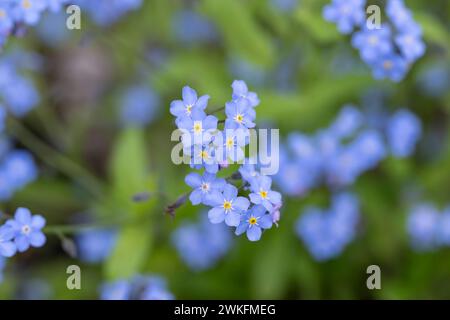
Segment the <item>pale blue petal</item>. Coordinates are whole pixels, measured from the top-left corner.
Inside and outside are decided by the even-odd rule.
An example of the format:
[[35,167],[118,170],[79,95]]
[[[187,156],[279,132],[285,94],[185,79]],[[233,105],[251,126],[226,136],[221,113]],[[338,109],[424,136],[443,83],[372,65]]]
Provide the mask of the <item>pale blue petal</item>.
[[197,95],[196,91],[188,86],[184,86],[186,87],[183,87],[182,92],[183,102],[184,100],[185,104],[194,106],[197,100]]
[[18,208],[15,213],[15,220],[23,224],[28,224],[28,226],[31,222],[31,213],[29,209],[25,208]]
[[261,237],[262,232],[260,227],[256,226],[252,226],[248,228],[247,233],[247,238],[251,241],[258,241]]
[[182,116],[186,114],[186,108],[183,102],[184,101],[178,100],[174,100],[176,101],[172,101],[170,107],[170,113],[175,116],[178,117]]
[[272,227],[273,221],[271,216],[266,214],[259,218],[258,223],[259,226],[264,229],[270,229]]
[[246,222],[241,222],[237,228],[236,227],[235,234],[239,236],[240,235],[244,233],[248,228],[249,224]]
[[46,222],[45,218],[44,218],[40,215],[34,215],[31,220],[31,227],[34,229],[41,229],[45,226]]
[[243,197],[237,197],[233,202],[233,208],[241,212],[246,211],[250,205],[250,201],[247,198]]
[[191,173],[187,175],[185,179],[185,183],[192,188],[197,188],[201,186],[202,182],[201,176],[197,173]]
[[18,251],[21,252],[22,252],[26,251],[29,247],[29,241],[27,237],[22,235],[20,235],[16,237],[14,241]]
[[232,211],[225,215],[225,223],[229,226],[233,227],[237,227],[240,223],[241,219],[241,215],[239,213]]
[[230,184],[226,184],[228,185],[225,185],[223,195],[226,200],[232,200],[236,198],[238,193],[238,191],[236,187]]
[[9,242],[1,242],[0,245],[0,256],[8,257],[12,257],[16,252],[17,250],[16,245],[11,241],[7,241]]
[[193,190],[190,195],[189,198],[191,202],[193,205],[197,205],[201,203],[202,199],[202,192],[201,190],[197,188],[198,189]]
[[250,193],[249,196],[251,202],[255,204],[259,204],[261,203],[261,199],[260,195],[259,195],[255,193]]
[[211,223],[215,224],[223,222],[225,218],[225,212],[223,208],[219,207],[215,207],[215,208],[210,209],[208,213],[208,217]]
[[32,247],[41,247],[45,244],[46,240],[46,239],[45,235],[41,232],[32,232],[29,236],[29,241]]

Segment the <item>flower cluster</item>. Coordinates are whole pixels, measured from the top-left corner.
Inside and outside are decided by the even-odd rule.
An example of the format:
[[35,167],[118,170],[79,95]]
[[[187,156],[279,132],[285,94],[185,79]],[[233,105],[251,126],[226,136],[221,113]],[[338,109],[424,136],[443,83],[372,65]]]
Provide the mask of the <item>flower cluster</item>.
[[421,203],[412,208],[408,217],[407,226],[408,231],[411,241],[412,246],[417,250],[422,251],[431,250],[439,247],[440,246],[450,246],[450,207],[446,207],[441,214],[437,208],[429,203]]
[[385,158],[389,152],[396,157],[403,158],[411,155],[421,134],[421,123],[415,115],[405,109],[401,109],[391,116],[385,119],[386,127],[381,129],[371,127],[368,122],[367,117],[354,106],[348,105],[343,107],[341,111],[330,127],[326,128],[311,136],[298,133],[291,133],[287,140],[287,147],[282,148],[280,158],[280,172],[275,176],[275,180],[284,193],[294,196],[301,196],[311,189],[319,185],[322,181],[332,188],[336,188],[353,184],[362,173],[377,166],[379,162]]
[[40,20],[42,15],[45,11],[58,12],[62,6],[66,4],[69,0],[3,0],[0,4],[0,47],[4,44],[10,35],[20,34],[21,26],[36,26]]
[[72,3],[78,5],[89,14],[92,20],[97,24],[101,26],[107,26],[112,24],[116,22],[124,15],[131,11],[138,9],[142,5],[143,1],[141,0],[98,0],[94,1],[90,0],[73,0]]
[[[198,97],[196,91],[189,87],[184,87],[182,91],[183,100],[176,100],[171,103],[170,111],[176,118],[175,122],[181,132],[181,139],[184,155],[189,157],[191,167],[198,170],[204,169],[203,174],[194,172],[187,175],[185,181],[193,189],[189,197],[193,205],[203,204],[213,208],[208,211],[208,216],[211,223],[216,224],[224,222],[231,227],[236,227],[236,235],[246,233],[249,240],[254,241],[259,240],[262,234],[262,230],[271,228],[273,222],[278,220],[281,203],[281,195],[271,189],[272,178],[260,174],[251,163],[250,159],[245,156],[245,148],[250,142],[250,129],[255,127],[256,109],[259,103],[259,99],[256,93],[250,92],[244,81],[237,80],[232,83],[232,100],[225,104],[225,109],[224,130],[219,130],[218,126],[219,122],[218,118],[205,112],[209,99],[208,95]],[[248,197],[239,196],[239,190],[235,185],[230,183],[232,177],[225,179],[217,177],[218,171],[227,166],[231,163],[243,164],[239,170],[239,178],[243,182],[241,189],[250,191]]]
[[331,209],[323,211],[315,207],[308,207],[298,220],[296,224],[296,232],[306,245],[310,252],[316,260],[321,261],[330,259],[339,255],[350,242],[354,239],[359,219],[359,202],[355,195],[348,193],[342,193],[334,196],[332,200]]
[[23,208],[18,208],[15,213],[14,218],[8,219],[0,228],[0,256],[7,257],[12,257],[17,252],[23,252],[29,249],[29,247],[41,247],[46,243],[46,238],[42,230],[46,222],[44,218],[40,215],[32,215],[29,209]]
[[230,250],[232,238],[229,230],[222,224],[211,225],[206,219],[202,218],[199,223],[186,223],[181,225],[172,235],[172,241],[183,261],[193,270],[202,271],[210,268]]
[[174,296],[168,291],[166,283],[164,279],[158,276],[142,276],[138,275],[128,280],[118,280],[114,282],[103,284],[100,289],[100,298],[103,300],[173,300]]
[[368,26],[365,17],[365,0],[333,0],[332,3],[324,7],[323,14],[325,19],[336,24],[340,33],[349,34],[359,27],[359,31],[354,32],[352,36],[352,44],[359,52],[362,60],[371,68],[373,75],[376,79],[388,78],[396,82],[402,80],[406,74],[410,66],[425,53],[425,45],[422,39],[422,31],[420,26],[414,21],[411,11],[404,5],[403,0],[388,0],[385,10],[390,23],[384,23],[380,26]]

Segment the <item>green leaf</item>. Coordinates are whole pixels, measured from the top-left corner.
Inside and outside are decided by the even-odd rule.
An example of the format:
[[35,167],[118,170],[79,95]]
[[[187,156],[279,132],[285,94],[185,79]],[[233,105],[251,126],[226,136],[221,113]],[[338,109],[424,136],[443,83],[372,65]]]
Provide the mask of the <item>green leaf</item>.
[[137,224],[129,225],[123,228],[119,236],[117,244],[111,256],[107,261],[105,265],[105,271],[107,278],[113,280],[113,279],[126,278],[130,277],[141,271],[142,267],[145,263],[150,251],[152,243],[152,235],[150,223],[141,223]]
[[206,0],[202,2],[202,9],[217,25],[223,36],[226,46],[232,53],[236,53],[242,58],[246,60],[262,66],[269,66],[274,63],[275,55],[270,39],[256,22],[250,11],[249,6],[243,1],[228,1]]

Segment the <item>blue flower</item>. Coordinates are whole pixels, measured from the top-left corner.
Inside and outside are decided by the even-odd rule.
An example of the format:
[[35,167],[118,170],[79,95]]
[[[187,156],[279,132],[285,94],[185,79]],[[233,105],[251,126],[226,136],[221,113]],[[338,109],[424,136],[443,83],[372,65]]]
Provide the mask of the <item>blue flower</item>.
[[[35,87],[31,81],[25,78],[15,75],[13,78],[13,82],[10,82],[6,85],[2,89],[0,85],[0,94],[3,98],[6,105],[9,109],[12,114],[18,117],[21,117],[25,115],[31,110],[36,107],[40,100],[39,94]],[[1,79],[0,82],[1,85]]]
[[241,129],[252,128],[256,125],[253,122],[256,116],[254,109],[250,105],[249,99],[240,98],[234,101],[226,103],[225,111],[227,118],[225,122],[225,129]]
[[40,0],[13,0],[12,13],[16,21],[24,23],[28,25],[36,25],[39,20],[41,15],[46,8],[46,1]]
[[412,13],[404,4],[403,0],[388,0],[386,7],[386,13],[389,18],[397,29],[404,31],[410,29],[415,29],[416,25],[413,18]]
[[436,228],[436,241],[438,245],[441,245],[450,246],[450,207],[447,207],[444,211],[440,216],[439,221]]
[[272,179],[267,176],[258,176],[253,182],[250,187],[252,193],[249,194],[249,197],[252,203],[259,205],[261,204],[268,211],[272,213],[274,206],[281,204],[281,194],[275,191],[271,190]]
[[0,257],[10,257],[14,255],[16,253],[17,249],[16,245],[13,241],[15,232],[14,231],[10,226],[4,225],[0,227]]
[[256,168],[254,164],[247,163],[249,162],[249,159],[246,159],[245,163],[238,169],[239,173],[240,173],[243,180],[249,183],[252,183],[254,179],[260,175],[259,171]]
[[166,281],[160,277],[153,276],[149,277],[146,277],[143,282],[144,282],[144,288],[142,293],[139,298],[142,300],[173,300],[174,298],[173,294],[168,291]]
[[171,102],[170,109],[170,113],[178,118],[185,117],[191,117],[191,114],[196,111],[204,111],[206,108],[210,97],[208,95],[204,95],[199,98],[197,96],[197,92],[193,89],[188,86],[184,86],[182,90],[182,96],[183,100],[175,100]]
[[132,286],[128,281],[124,280],[120,280],[110,283],[103,284],[100,289],[100,298],[103,300],[126,300],[130,299],[132,290]]
[[371,63],[380,59],[380,56],[384,56],[389,54],[393,52],[393,47],[391,37],[391,30],[388,25],[383,24],[380,29],[371,29],[365,28],[360,31],[355,33],[352,37],[352,45],[359,50],[361,58],[367,63]]
[[101,26],[107,26],[112,24],[116,22],[124,15],[129,12],[138,8],[142,5],[143,0],[98,0],[94,1],[90,0],[72,0],[72,3],[80,6],[84,11],[88,12],[92,19],[95,23]]
[[229,226],[238,226],[240,222],[240,218],[241,214],[247,210],[250,205],[250,203],[248,199],[244,197],[238,197],[238,191],[236,187],[232,185],[228,184],[224,188],[223,193],[217,192],[212,193],[210,201],[210,204],[213,208],[209,210],[208,215],[210,222],[215,224],[220,223],[224,221]]
[[236,235],[240,235],[246,232],[247,238],[251,241],[258,241],[261,237],[263,229],[271,229],[273,222],[272,215],[268,214],[266,208],[261,205],[256,205],[251,208],[246,214],[242,216],[241,221],[235,231]]
[[394,156],[402,158],[410,156],[414,151],[417,142],[421,135],[422,130],[420,120],[412,113],[404,109],[403,109],[396,112],[389,120],[387,126],[387,136],[389,145]]
[[75,241],[77,249],[77,253],[80,260],[90,263],[96,263],[101,262],[108,258],[112,252],[115,246],[117,239],[117,231],[110,229],[102,229],[98,230],[89,230],[83,231],[79,233],[75,236]]
[[383,56],[371,63],[372,72],[375,79],[381,79],[388,78],[395,82],[398,82],[402,80],[408,70],[408,64],[405,59],[400,56],[396,54],[390,54]]
[[224,130],[215,135],[214,138],[213,143],[216,148],[216,159],[221,162],[228,162],[229,158],[233,163],[240,162],[245,158],[244,148],[248,142],[249,139],[248,130],[236,129],[237,130],[229,129]]
[[203,145],[208,144],[211,140],[213,134],[217,128],[218,120],[215,116],[210,115],[206,115],[203,111],[196,110],[192,112],[191,117],[186,116],[179,118],[178,125],[179,129],[182,130],[182,135],[181,139],[185,148],[194,145]]
[[366,130],[359,135],[352,144],[352,147],[356,149],[359,154],[362,168],[364,171],[372,168],[376,166],[386,155],[386,148],[382,137],[380,133],[374,130]]
[[439,214],[435,207],[430,204],[426,203],[422,203],[413,207],[409,215],[407,225],[408,232],[411,240],[412,245],[415,249],[420,250],[430,250],[436,246],[436,231],[438,227],[439,223]]
[[159,96],[149,87],[143,85],[129,88],[122,97],[121,102],[121,119],[126,125],[139,127],[147,125],[154,119],[157,112],[160,101]]
[[361,25],[365,18],[365,12],[364,7],[366,0],[333,0],[332,3],[324,7],[323,12],[323,17],[328,21],[335,23],[341,33],[346,34],[351,33],[355,27]]
[[241,98],[246,99],[248,100],[250,107],[255,107],[259,105],[260,101],[256,93],[254,92],[249,92],[248,88],[246,84],[243,80],[234,80],[232,84],[233,91],[232,98],[233,100],[237,100]]
[[219,163],[216,158],[215,152],[215,148],[209,145],[205,146],[194,145],[190,147],[183,150],[185,155],[190,156],[190,167],[199,170],[202,168],[205,168],[206,172],[214,174],[218,173],[219,167]]
[[172,21],[172,25],[173,31],[177,39],[183,44],[190,45],[198,43],[207,42],[212,42],[216,40],[218,36],[218,33],[216,29],[214,24],[203,16],[194,11],[190,10],[182,10],[174,14]]
[[62,7],[68,3],[70,1],[68,0],[47,0],[47,7],[51,12],[55,13],[60,11]]
[[231,234],[226,226],[222,224],[216,224],[212,225],[207,219],[202,218],[200,222],[196,223],[183,223],[180,227],[176,229],[172,236],[172,241],[178,253],[187,266],[193,270],[200,271],[208,269],[217,263],[228,251],[231,245]]
[[208,205],[208,200],[212,193],[217,191],[220,192],[222,191],[226,183],[224,179],[220,178],[216,178],[215,174],[205,172],[202,177],[197,173],[191,173],[186,176],[185,180],[186,184],[190,186],[193,190],[190,194],[189,198],[193,205],[197,205],[201,203]]
[[412,33],[401,33],[395,37],[395,42],[400,49],[402,55],[407,62],[413,62],[422,56],[425,52],[426,47],[420,36],[421,35],[416,35]]
[[46,243],[46,238],[44,234],[41,230],[45,225],[46,221],[42,216],[38,215],[32,215],[29,209],[23,208],[18,208],[15,213],[14,219],[11,219],[6,222],[7,226],[11,227],[14,232],[14,242],[19,252],[23,252],[27,250],[30,246],[35,247],[41,247]]
[[344,139],[342,138],[347,138],[351,136],[363,125],[364,121],[364,117],[360,111],[356,107],[352,105],[344,105],[339,114],[331,126],[329,130],[339,138]]
[[36,179],[37,175],[37,168],[32,156],[28,151],[22,150],[16,150],[9,153],[4,161],[3,166],[4,170],[6,171],[8,182],[13,190],[18,190],[24,187],[28,184]]
[[11,6],[9,2],[5,2],[7,3],[0,3],[0,37],[3,36],[7,36],[11,31],[14,25],[14,22],[12,16],[11,10]]
[[315,207],[308,207],[296,223],[296,231],[298,235],[303,241],[314,258],[319,261],[327,260],[339,255],[344,249],[354,238],[356,234],[356,229],[359,219],[359,203],[357,198],[353,194],[344,193],[333,196],[331,208],[327,211],[322,211]]

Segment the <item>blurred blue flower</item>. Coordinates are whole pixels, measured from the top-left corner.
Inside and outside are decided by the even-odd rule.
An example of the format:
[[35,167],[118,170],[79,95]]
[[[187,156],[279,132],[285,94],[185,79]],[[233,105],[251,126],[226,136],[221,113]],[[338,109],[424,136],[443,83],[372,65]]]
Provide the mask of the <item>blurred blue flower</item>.
[[401,109],[391,116],[388,122],[386,132],[387,130],[387,138],[392,154],[396,157],[402,158],[410,156],[414,151],[416,144],[422,133],[421,123],[418,117],[405,109]]
[[323,17],[328,21],[333,22],[337,25],[338,29],[341,33],[348,34],[352,32],[354,28],[362,24],[365,18],[365,12],[364,8],[366,0],[332,0],[331,4],[325,6],[323,10]]
[[43,12],[47,7],[46,1],[38,0],[12,0],[12,14],[16,22],[24,23],[28,25],[36,25],[39,21],[40,17]]
[[100,300],[126,300],[130,299],[132,290],[132,285],[126,280],[119,280],[109,283],[103,284],[100,289]]
[[210,268],[214,265],[228,252],[231,245],[231,234],[224,224],[217,224],[211,225],[207,219],[202,218],[200,222],[196,223],[184,223],[178,228],[174,232],[172,236],[172,242],[181,258],[191,270],[202,271]]
[[428,67],[422,72],[418,76],[417,82],[420,87],[421,91],[427,95],[436,98],[442,96],[444,96],[450,86],[450,67],[445,61],[435,63]]
[[218,39],[218,33],[216,29],[214,24],[206,18],[198,13],[192,10],[183,10],[175,13],[172,19],[172,26],[173,32],[177,40],[186,45],[190,45],[198,43],[202,43],[213,42]]
[[436,208],[430,204],[426,203],[422,203],[417,205],[413,207],[408,217],[407,227],[408,231],[411,241],[413,247],[417,250],[430,250],[436,246],[436,233],[440,220],[439,214]]
[[221,178],[216,178],[217,175],[206,172],[201,176],[197,173],[191,173],[186,176],[185,180],[186,184],[193,188],[192,192],[190,194],[189,199],[193,205],[197,205],[201,203],[208,205],[211,194],[216,191],[221,192],[226,184],[225,180]]
[[11,227],[7,225],[2,225],[4,226],[0,226],[0,257],[10,257],[14,255],[16,253],[17,249],[16,245],[13,241],[15,232],[14,231]]
[[32,155],[28,151],[24,150],[15,150],[8,153],[3,163],[4,170],[6,171],[8,177],[7,181],[14,190],[20,190],[28,184],[35,180],[37,176],[37,168],[34,161]]
[[117,231],[112,229],[94,229],[80,232],[75,237],[75,241],[77,249],[77,253],[80,260],[85,262],[92,263],[98,263],[103,261],[110,256],[115,246],[117,239]]
[[270,4],[275,8],[283,12],[291,12],[298,6],[299,0],[270,0]]
[[256,241],[260,240],[262,233],[262,229],[271,229],[273,222],[273,217],[269,214],[264,206],[260,205],[255,205],[249,210],[241,216],[241,220],[239,224],[236,229],[235,234],[240,235],[246,232],[247,238],[251,241]]
[[229,226],[238,226],[240,222],[240,218],[241,214],[245,212],[251,204],[248,199],[244,197],[238,197],[238,191],[236,187],[227,183],[224,188],[223,192],[218,192],[216,191],[211,194],[210,200],[210,204],[213,208],[209,210],[208,217],[211,223],[216,224],[224,222]]
[[36,29],[36,32],[38,36],[43,42],[49,46],[54,47],[61,45],[65,41],[70,37],[71,33],[69,29],[67,29],[66,24],[67,17],[66,12],[62,11],[60,12],[55,12],[47,13],[40,22]]
[[344,105],[340,111],[338,115],[334,121],[331,125],[329,130],[337,137],[341,139],[347,138],[355,134],[357,130],[361,128],[365,120],[363,115],[355,106],[351,105]]
[[35,247],[41,247],[46,243],[46,238],[44,234],[41,230],[45,225],[46,223],[45,219],[40,215],[32,215],[30,210],[26,208],[18,208],[15,213],[14,219],[10,219],[6,222],[6,226],[12,228],[14,235],[14,242],[19,252],[23,252],[27,250],[30,246]]
[[107,26],[112,24],[118,21],[123,16],[131,11],[138,9],[142,5],[143,1],[141,0],[98,0],[94,1],[90,0],[73,0],[72,3],[80,6],[82,10],[87,12],[95,23],[101,26]]
[[296,226],[296,231],[298,235],[303,241],[310,252],[317,261],[325,261],[340,255],[345,248],[354,238],[356,234],[356,228],[359,221],[359,202],[355,195],[348,193],[342,193],[333,196],[331,207],[328,211],[322,211],[318,208],[314,207],[307,208],[297,221]]
[[375,79],[382,79],[386,78],[390,79],[395,82],[401,81],[404,77],[408,69],[408,64],[406,60],[399,55],[395,54],[389,54],[384,56],[383,56],[376,60],[370,63],[370,67],[371,65],[373,75]]
[[40,97],[38,92],[34,85],[31,81],[16,74],[12,78],[9,83],[2,87],[0,87],[0,95],[3,99],[10,112],[14,115],[18,117],[22,117],[35,107],[36,107],[40,100]]
[[420,35],[416,35],[412,33],[401,33],[395,37],[395,42],[400,49],[402,55],[407,62],[412,62],[416,60],[422,56],[425,52],[426,47]]
[[138,275],[130,279],[123,279],[101,285],[100,290],[100,299],[105,300],[169,300],[174,298],[172,294],[167,290],[165,281],[161,277],[153,276],[144,276]]
[[14,23],[12,15],[11,6],[12,5],[8,2],[4,2],[0,3],[0,37],[5,36],[7,36],[11,31],[13,27]]
[[153,121],[157,113],[160,102],[159,96],[150,87],[143,85],[139,85],[127,89],[121,98],[120,107],[121,120],[125,125],[130,126],[142,127]]

